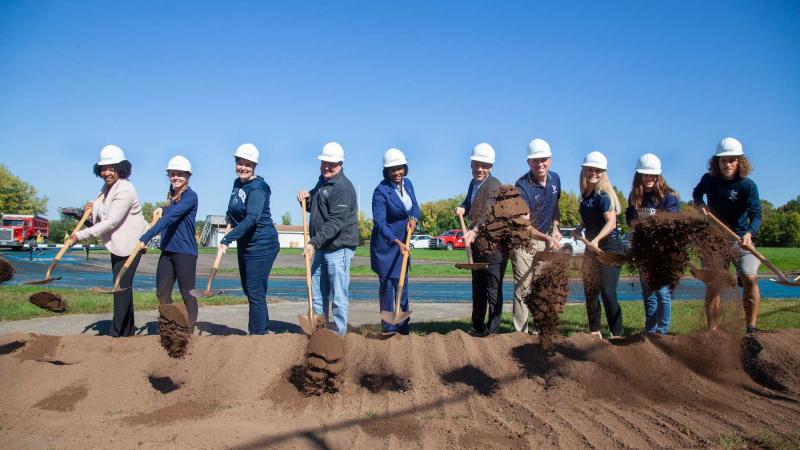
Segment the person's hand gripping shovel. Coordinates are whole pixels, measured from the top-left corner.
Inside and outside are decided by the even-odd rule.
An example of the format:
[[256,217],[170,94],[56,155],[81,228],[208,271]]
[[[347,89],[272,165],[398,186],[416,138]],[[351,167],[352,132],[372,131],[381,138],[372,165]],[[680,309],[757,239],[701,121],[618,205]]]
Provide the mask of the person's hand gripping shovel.
[[412,312],[413,311],[401,311],[401,300],[405,282],[408,259],[410,254],[409,246],[411,236],[413,229],[409,220],[409,223],[406,228],[405,247],[406,250],[401,253],[403,253],[401,265],[400,276],[394,306],[394,311],[381,311],[381,319],[385,322],[395,325],[403,322],[409,318]]
[[[305,269],[308,307],[307,314],[298,315],[298,322],[304,333],[310,336],[319,328],[323,327],[325,320],[323,316],[315,316],[313,305],[313,297],[311,283],[311,256],[304,251]],[[303,235],[304,249],[308,246],[308,229],[306,205],[306,198],[301,198],[301,202],[304,237]]]
[[477,263],[473,262],[473,258],[471,248],[471,242],[467,238],[467,232],[463,216],[463,214],[458,214],[462,231],[462,236],[464,237],[465,247],[465,251],[467,255],[468,263],[456,263],[455,266],[457,268],[467,270],[483,270],[487,268],[489,263]]
[[[112,288],[103,288],[99,287],[91,288],[89,292],[98,293],[111,294],[123,292],[131,287],[121,289],[120,284],[121,280],[129,268],[140,251],[146,247],[142,242],[137,240],[133,250],[127,260],[125,261],[116,278]],[[162,212],[161,208],[157,208],[153,213],[153,217],[147,228],[148,229],[155,225],[161,217]]]
[[573,233],[573,236],[585,244],[585,246],[597,256],[601,263],[611,266],[620,267],[624,265],[627,261],[626,255],[606,252],[594,245],[583,236],[579,231],[578,233]]
[[[67,238],[62,247],[56,255],[49,267],[45,275],[45,279],[26,282],[23,284],[34,285],[38,285],[50,283],[50,282],[62,279],[62,277],[52,277],[52,272],[65,253],[76,241],[73,239]],[[70,235],[77,233],[91,214],[92,210],[92,204],[88,203],[84,209],[83,215],[75,227]]]
[[[206,298],[221,294],[223,292],[220,288],[212,291],[211,287],[221,261],[221,258],[225,251],[219,248],[210,272],[205,290],[193,289],[189,292],[196,298]],[[226,235],[230,230],[232,225],[228,224],[224,232]]]

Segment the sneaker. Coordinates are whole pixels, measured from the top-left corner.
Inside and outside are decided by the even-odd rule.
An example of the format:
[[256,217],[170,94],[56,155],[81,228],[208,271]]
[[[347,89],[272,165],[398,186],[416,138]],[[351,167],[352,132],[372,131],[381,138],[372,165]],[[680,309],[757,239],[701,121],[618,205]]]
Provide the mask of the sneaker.
[[591,335],[595,336],[601,340],[603,339],[602,333],[599,331],[595,331],[590,333]]
[[528,332],[529,335],[535,335],[533,336],[539,335],[539,330],[533,327],[529,327],[527,332]]
[[480,332],[471,327],[470,328],[468,334],[473,337],[485,337],[487,333],[484,331],[480,331]]
[[754,326],[749,326],[749,324],[746,328],[746,334],[753,334],[758,332],[761,331]]

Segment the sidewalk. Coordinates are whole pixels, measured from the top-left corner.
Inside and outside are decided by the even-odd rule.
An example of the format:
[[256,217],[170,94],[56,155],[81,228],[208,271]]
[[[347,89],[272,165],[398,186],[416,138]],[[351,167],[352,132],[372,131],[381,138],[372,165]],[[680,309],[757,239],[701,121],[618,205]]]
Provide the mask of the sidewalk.
[[[98,334],[107,334],[112,316],[109,312],[102,314],[82,314],[14,321],[0,322],[0,334],[15,332],[31,332],[51,335]],[[195,333],[199,335],[247,335],[248,305],[203,306],[200,310]],[[417,322],[435,321],[455,319],[469,316],[471,312],[471,303],[419,303],[412,305],[412,321]],[[269,304],[270,324],[270,332],[301,332],[297,322],[297,316],[307,312],[307,302],[284,302]],[[377,302],[351,302],[349,306],[349,325],[354,326],[379,324],[379,314]],[[158,314],[156,310],[136,311],[135,316],[136,324],[139,328],[137,334],[158,334],[157,319]]]

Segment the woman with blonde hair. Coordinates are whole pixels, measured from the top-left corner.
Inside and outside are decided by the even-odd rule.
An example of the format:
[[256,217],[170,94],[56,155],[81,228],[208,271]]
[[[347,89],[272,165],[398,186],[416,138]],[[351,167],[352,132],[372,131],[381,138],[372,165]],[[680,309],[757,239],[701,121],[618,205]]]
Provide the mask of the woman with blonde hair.
[[[632,188],[628,201],[628,207],[626,211],[626,220],[629,225],[640,218],[663,213],[679,213],[679,199],[677,193],[666,182],[662,174],[661,161],[655,154],[647,153],[639,158],[632,184]],[[666,334],[670,323],[671,307],[671,288],[666,285],[658,287],[648,286],[644,273],[640,273],[640,282],[645,311],[645,332],[656,334]]]
[[[580,177],[581,200],[579,209],[582,222],[573,233],[576,238],[579,233],[584,233],[591,247],[610,253],[623,253],[623,247],[617,227],[616,217],[620,212],[620,204],[607,174],[607,159],[601,152],[593,151],[586,155],[583,161]],[[617,300],[617,287],[621,268],[601,263],[593,252],[586,251],[583,261],[582,274],[589,327],[591,333],[601,338],[600,326],[601,320],[600,297],[605,310],[607,322],[612,336],[620,336],[622,332],[622,313]]]

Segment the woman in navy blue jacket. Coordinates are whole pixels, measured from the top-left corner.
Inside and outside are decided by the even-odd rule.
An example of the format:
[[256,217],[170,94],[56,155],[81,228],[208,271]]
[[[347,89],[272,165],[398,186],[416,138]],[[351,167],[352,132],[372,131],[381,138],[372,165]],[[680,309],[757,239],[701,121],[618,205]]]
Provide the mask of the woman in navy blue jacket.
[[266,299],[269,274],[279,251],[279,243],[277,231],[271,218],[270,207],[270,188],[263,178],[254,174],[259,157],[259,151],[254,145],[249,143],[240,145],[234,154],[236,163],[236,172],[238,176],[234,183],[227,211],[227,222],[235,227],[224,236],[218,247],[224,252],[233,241],[237,241],[237,256],[242,287],[249,304],[249,317],[248,330],[251,335],[262,335],[267,333],[269,317]]
[[[399,284],[402,259],[403,254],[409,251],[405,244],[407,224],[411,224],[411,230],[415,230],[419,217],[419,208],[411,181],[405,178],[408,172],[407,160],[401,150],[391,148],[385,152],[383,159],[383,172],[384,180],[379,183],[373,193],[372,203],[373,227],[370,244],[371,269],[379,276],[380,311],[394,312],[395,295]],[[382,321],[382,328],[385,333],[393,333],[408,334],[410,320],[406,320],[396,326]],[[408,311],[407,283],[404,282],[401,303],[401,311]]]
[[145,246],[153,237],[160,234],[160,244],[161,254],[157,265],[156,280],[156,294],[160,303],[171,304],[173,287],[176,279],[189,317],[189,329],[193,330],[198,314],[198,304],[196,298],[189,291],[195,287],[195,273],[198,253],[195,235],[195,221],[198,205],[198,195],[188,186],[192,172],[190,160],[182,156],[175,156],[169,160],[166,171],[171,184],[167,196],[167,204],[162,209],[162,216],[156,224],[139,238]]
[[[626,212],[626,221],[630,227],[638,219],[647,216],[664,213],[678,213],[680,205],[678,195],[666,182],[662,174],[661,161],[655,154],[647,153],[639,158],[636,169]],[[669,285],[659,286],[649,286],[645,274],[640,273],[640,282],[645,311],[645,332],[656,334],[667,334],[671,316],[671,301],[672,291]]]

